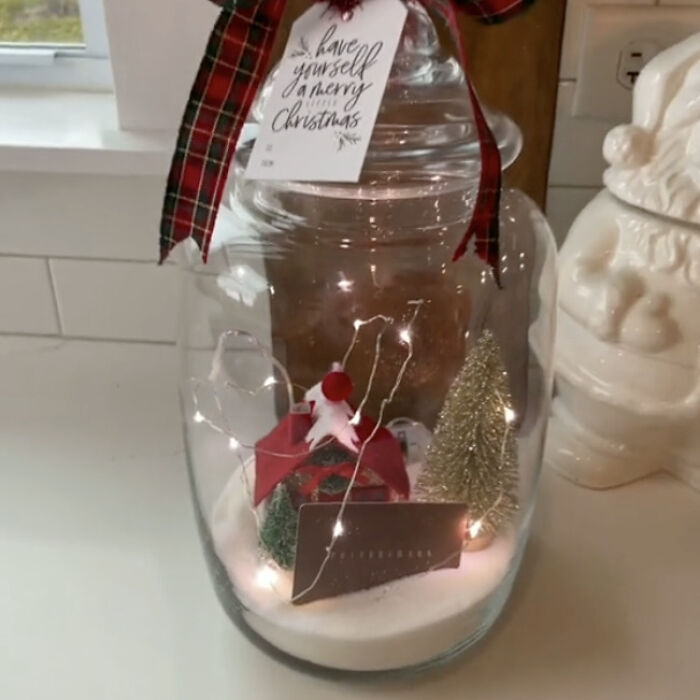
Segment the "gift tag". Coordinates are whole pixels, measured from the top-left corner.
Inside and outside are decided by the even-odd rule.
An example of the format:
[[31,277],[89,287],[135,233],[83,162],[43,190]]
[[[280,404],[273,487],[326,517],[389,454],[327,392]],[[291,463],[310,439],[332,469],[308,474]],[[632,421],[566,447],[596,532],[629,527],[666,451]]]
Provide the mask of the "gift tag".
[[327,3],[316,3],[293,25],[272,93],[266,106],[264,119],[249,161],[246,177],[253,179],[352,182],[358,181],[408,11],[399,0],[366,0],[345,17]]

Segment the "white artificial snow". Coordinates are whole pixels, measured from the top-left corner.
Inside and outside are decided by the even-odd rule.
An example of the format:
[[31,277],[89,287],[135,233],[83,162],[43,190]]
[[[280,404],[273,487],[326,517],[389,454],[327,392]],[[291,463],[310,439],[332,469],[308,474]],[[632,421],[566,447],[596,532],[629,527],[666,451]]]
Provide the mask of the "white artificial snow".
[[[244,616],[250,626],[271,644],[294,656],[317,664],[340,669],[362,671],[383,670],[419,664],[448,651],[475,633],[484,622],[482,603],[498,586],[507,574],[515,549],[515,537],[511,532],[499,537],[484,551],[462,554],[460,568],[441,570],[409,577],[368,590],[301,605],[291,604],[292,572],[262,570],[267,566],[259,554],[255,516],[247,496],[243,472],[239,471],[232,476],[214,507],[211,526],[215,548],[245,609]],[[249,480],[253,479],[254,463],[252,459],[245,465]]]

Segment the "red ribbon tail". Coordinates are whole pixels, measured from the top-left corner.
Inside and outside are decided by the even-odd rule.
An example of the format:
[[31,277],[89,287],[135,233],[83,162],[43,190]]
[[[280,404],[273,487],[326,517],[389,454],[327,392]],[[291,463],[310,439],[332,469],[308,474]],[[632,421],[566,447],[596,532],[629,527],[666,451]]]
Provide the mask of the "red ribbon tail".
[[465,45],[458,26],[456,0],[424,0],[426,5],[436,10],[448,27],[458,50],[460,61],[463,69],[480,147],[481,171],[474,209],[469,225],[453,256],[453,261],[458,261],[466,252],[470,242],[474,237],[476,254],[491,267],[496,281],[500,288],[499,217],[501,186],[501,160],[498,146],[487,122],[474,87],[468,75],[468,63]]
[[206,262],[212,234],[238,137],[267,68],[278,25],[284,8],[285,0],[261,0],[254,3],[239,3],[236,10],[225,9],[221,12],[210,38],[185,110],[168,179],[160,229],[160,263],[164,262],[173,248],[186,238],[193,238],[202,252],[202,260]]

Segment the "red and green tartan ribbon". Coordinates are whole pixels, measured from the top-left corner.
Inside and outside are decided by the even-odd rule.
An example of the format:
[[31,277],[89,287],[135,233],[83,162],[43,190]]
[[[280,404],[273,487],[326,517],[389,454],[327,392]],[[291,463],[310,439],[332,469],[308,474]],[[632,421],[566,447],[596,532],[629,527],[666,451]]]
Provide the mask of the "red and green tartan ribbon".
[[[160,231],[160,263],[178,243],[190,237],[198,244],[206,263],[212,234],[238,137],[267,69],[274,40],[287,0],[211,0],[221,7],[222,11],[211,35],[185,110],[167,184]],[[477,254],[491,266],[498,281],[499,261],[498,221],[501,186],[500,153],[484,116],[467,72],[465,48],[457,26],[457,14],[462,11],[489,23],[499,22],[530,4],[535,0],[421,0],[427,8],[437,13],[447,24],[457,44],[473,110],[481,152],[481,172],[478,192],[471,222],[453,257],[457,261],[465,252],[473,237]],[[333,4],[337,0],[320,0]]]

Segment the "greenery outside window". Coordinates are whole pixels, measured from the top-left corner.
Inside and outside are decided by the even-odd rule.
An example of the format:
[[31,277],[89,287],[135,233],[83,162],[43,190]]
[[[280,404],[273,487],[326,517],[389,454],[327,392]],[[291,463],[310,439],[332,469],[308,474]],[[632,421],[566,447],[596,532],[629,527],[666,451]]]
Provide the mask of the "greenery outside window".
[[0,0],[0,86],[27,87],[48,87],[95,90],[110,90],[112,82],[102,0]]

